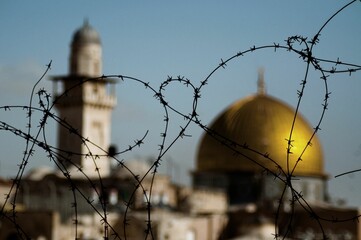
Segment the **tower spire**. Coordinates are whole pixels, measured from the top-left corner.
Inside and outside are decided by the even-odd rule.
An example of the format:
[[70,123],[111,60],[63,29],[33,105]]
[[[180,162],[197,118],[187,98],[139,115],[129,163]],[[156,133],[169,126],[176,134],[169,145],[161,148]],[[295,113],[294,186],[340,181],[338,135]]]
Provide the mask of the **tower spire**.
[[264,95],[266,93],[264,77],[264,68],[259,68],[258,71],[258,79],[257,83],[258,89],[257,89],[258,94]]
[[89,27],[90,26],[88,17],[85,17],[83,20],[83,27]]

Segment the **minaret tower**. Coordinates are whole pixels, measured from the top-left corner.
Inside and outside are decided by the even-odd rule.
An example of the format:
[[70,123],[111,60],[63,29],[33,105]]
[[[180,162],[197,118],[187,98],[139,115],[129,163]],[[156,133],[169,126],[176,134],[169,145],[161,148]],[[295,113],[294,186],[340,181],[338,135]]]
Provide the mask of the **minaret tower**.
[[[85,21],[82,27],[75,32],[71,44],[71,51],[69,61],[69,75],[65,76],[57,76],[52,78],[55,84],[54,91],[57,98],[56,105],[58,111],[61,119],[71,126],[70,129],[60,124],[58,130],[58,143],[59,153],[69,159],[62,162],[70,172],[71,176],[83,176],[82,172],[92,178],[98,176],[97,168],[102,177],[109,175],[110,167],[109,159],[106,156],[98,157],[108,150],[110,144],[111,124],[111,114],[112,110],[116,104],[116,97],[110,86],[113,86],[114,80],[98,78],[102,75],[102,51],[100,38],[98,32]],[[86,138],[85,142],[81,137]],[[70,152],[69,154],[62,151]]]

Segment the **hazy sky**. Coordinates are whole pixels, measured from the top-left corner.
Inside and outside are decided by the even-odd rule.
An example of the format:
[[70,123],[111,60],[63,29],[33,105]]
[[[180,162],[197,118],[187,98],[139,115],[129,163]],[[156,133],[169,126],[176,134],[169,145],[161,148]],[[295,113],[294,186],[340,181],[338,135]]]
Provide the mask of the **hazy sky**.
[[[326,1],[235,1],[101,1],[1,1],[0,6],[0,64],[0,105],[28,105],[31,88],[44,71],[47,63],[52,59],[52,67],[48,76],[68,73],[69,46],[73,32],[82,25],[84,19],[88,18],[91,25],[100,33],[103,47],[103,74],[121,74],[142,79],[155,88],[169,76],[184,76],[197,85],[220,63],[221,59],[226,59],[253,46],[259,46],[277,43],[284,44],[287,38],[294,35],[300,35],[311,38],[329,17],[349,1]],[[335,175],[351,170],[361,168],[361,151],[360,106],[361,72],[351,74],[336,74],[329,78],[330,104],[319,134],[325,153],[325,170],[330,175],[329,187],[332,198],[347,198],[352,205],[361,205],[361,172],[335,179]],[[258,51],[236,59],[214,75],[207,86],[203,89],[197,112],[204,123],[208,123],[222,110],[236,100],[256,92],[257,69],[262,66],[265,70],[265,77],[268,93],[294,106],[297,101],[297,91],[304,76],[305,64],[296,54],[278,50],[268,49]],[[118,105],[113,115],[112,141],[120,149],[124,149],[149,130],[145,146],[125,156],[123,159],[156,156],[162,130],[164,113],[152,94],[141,85],[126,81],[117,85]],[[361,3],[357,2],[331,21],[321,34],[320,41],[314,49],[314,55],[321,58],[361,64]],[[202,131],[194,125],[186,132],[192,136],[177,143],[166,157],[174,163],[181,175],[193,168],[196,150]],[[16,173],[25,143],[8,132],[0,131],[0,176],[9,177]],[[314,127],[320,116],[325,89],[317,71],[311,73],[301,111]],[[190,112],[193,93],[179,85],[172,85],[166,91],[166,96],[170,103],[185,112]],[[23,130],[26,122],[25,111],[13,110],[9,112],[0,111],[0,121],[10,122]],[[40,165],[53,165],[39,149],[37,156],[32,159],[29,168]],[[55,145],[56,128],[53,122],[47,124],[47,139]],[[184,120],[171,118],[171,133],[177,133]],[[52,87],[49,81],[45,80],[40,84],[51,93]]]

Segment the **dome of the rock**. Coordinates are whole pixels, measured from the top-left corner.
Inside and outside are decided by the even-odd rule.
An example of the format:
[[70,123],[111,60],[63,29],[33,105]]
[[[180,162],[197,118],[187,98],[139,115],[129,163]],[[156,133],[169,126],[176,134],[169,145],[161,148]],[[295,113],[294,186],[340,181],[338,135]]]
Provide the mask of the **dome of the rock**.
[[263,93],[259,93],[238,101],[233,104],[217,117],[209,127],[211,131],[203,136],[198,149],[196,172],[255,172],[267,170],[277,173],[281,171],[285,173],[289,173],[293,171],[293,175],[310,176],[324,176],[324,162],[322,148],[316,134],[313,136],[314,130],[308,122],[298,113],[292,132],[290,154],[288,154],[288,142],[295,114],[295,109],[275,98]]

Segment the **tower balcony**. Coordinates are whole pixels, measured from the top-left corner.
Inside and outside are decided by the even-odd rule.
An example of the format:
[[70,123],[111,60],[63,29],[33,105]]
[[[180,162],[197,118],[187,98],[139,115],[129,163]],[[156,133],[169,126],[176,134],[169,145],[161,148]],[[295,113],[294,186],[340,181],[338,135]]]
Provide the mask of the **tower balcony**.
[[53,81],[53,95],[55,96],[55,100],[58,107],[67,106],[82,105],[84,104],[108,108],[112,108],[116,106],[117,102],[115,90],[116,79],[90,79],[87,76],[69,75],[67,76],[55,76],[50,79]]
[[115,95],[101,94],[96,93],[92,93],[84,92],[83,95],[82,102],[87,105],[91,105],[100,107],[111,108],[115,107],[117,103],[117,99]]

